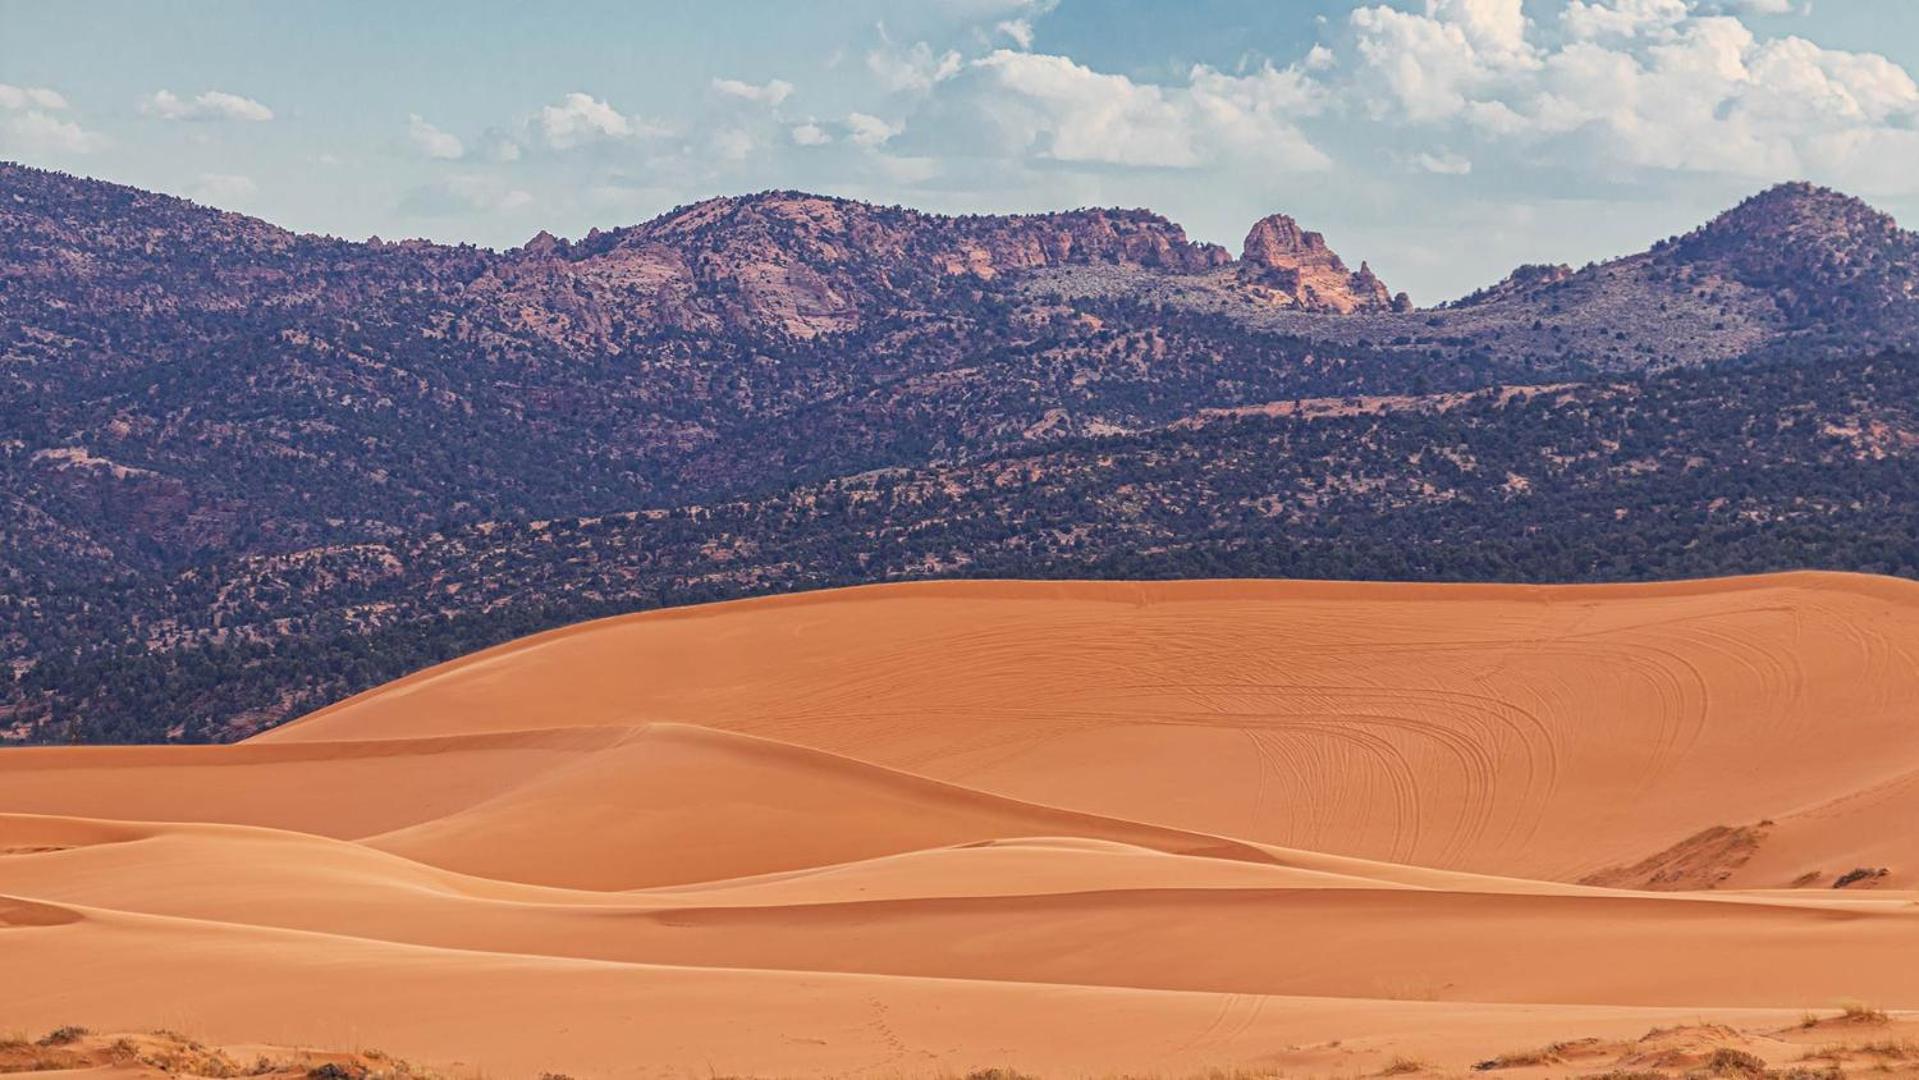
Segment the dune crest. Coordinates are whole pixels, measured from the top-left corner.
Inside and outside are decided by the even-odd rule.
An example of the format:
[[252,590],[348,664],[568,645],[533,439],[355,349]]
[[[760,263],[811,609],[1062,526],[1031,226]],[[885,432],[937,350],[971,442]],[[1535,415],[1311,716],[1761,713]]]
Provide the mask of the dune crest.
[[[1409,1053],[1451,1070],[1508,1057],[1561,1067],[1691,1068],[1726,1047],[1785,1061],[1799,1016],[1856,997],[1893,1012],[1919,1009],[1919,975],[1888,960],[1919,939],[1919,752],[1908,706],[1919,695],[1919,585],[1850,575],[1794,575],[1628,587],[1403,586],[1273,582],[908,584],[747,601],[600,621],[512,643],[411,677],[235,746],[41,749],[0,753],[0,956],[28,977],[7,1004],[19,1023],[145,1029],[185,1017],[208,1040],[321,1044],[363,1038],[410,1058],[489,1071],[632,1077],[691,1067],[777,1075],[929,1075],[1003,1064],[1031,1071],[1380,1070]],[[1643,1041],[1708,1014],[1725,1026]]]

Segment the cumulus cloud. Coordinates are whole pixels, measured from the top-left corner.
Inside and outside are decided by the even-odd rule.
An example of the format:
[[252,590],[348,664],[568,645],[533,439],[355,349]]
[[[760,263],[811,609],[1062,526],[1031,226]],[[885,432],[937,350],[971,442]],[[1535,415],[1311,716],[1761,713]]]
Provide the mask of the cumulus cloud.
[[879,117],[857,111],[848,114],[846,118],[847,139],[855,145],[870,147],[881,146],[903,130],[903,126],[891,123]]
[[995,32],[1009,38],[1021,49],[1031,49],[1035,36],[1031,21],[1025,17],[999,21],[995,26]]
[[220,90],[207,90],[189,100],[163,88],[142,100],[139,105],[141,112],[168,121],[205,120],[227,120],[253,122],[264,122],[274,119],[273,110],[257,100]]
[[[1764,178],[1818,174],[1840,182],[1876,158],[1919,179],[1913,127],[1919,116],[1919,84],[1899,65],[1877,54],[1828,49],[1800,37],[1761,39],[1739,18],[1709,13],[1685,0],[1573,0],[1562,10],[1556,36],[1532,25],[1516,5],[1499,0],[1431,0],[1422,14],[1380,5],[1357,9],[1348,20],[1363,73],[1353,84],[1377,115],[1420,125],[1458,125],[1484,138],[1510,141],[1596,167],[1716,172]],[[1870,171],[1889,175],[1884,163]]]
[[66,99],[56,91],[42,87],[21,87],[0,83],[0,108],[6,115],[0,117],[0,146],[30,153],[74,154],[91,152],[105,146],[106,138],[73,122],[49,114],[69,107]]
[[1803,14],[1810,10],[1810,0],[1701,0],[1700,9],[1708,13],[1731,14],[1756,14],[1777,15],[1798,13]]
[[1203,65],[1192,68],[1184,85],[1166,86],[1137,82],[1124,75],[1099,72],[1063,56],[998,50],[972,64],[977,107],[1011,151],[1062,161],[1134,166],[1189,168],[1231,157],[1252,159],[1289,168],[1321,168],[1329,160],[1299,131],[1297,119],[1318,111],[1322,103],[1318,87],[1299,70],[1264,67],[1248,75],[1230,75]]
[[62,95],[52,89],[41,87],[20,87],[0,83],[0,107],[8,110],[31,109],[60,110],[66,108],[68,103]]
[[257,184],[248,176],[234,174],[202,173],[189,191],[196,200],[215,205],[226,204],[257,192]]
[[778,106],[796,90],[793,84],[776,78],[760,85],[729,78],[717,78],[712,81],[712,88],[720,94],[770,106]]
[[0,133],[4,134],[3,144],[8,148],[36,153],[81,154],[93,152],[106,145],[105,137],[72,121],[64,120],[35,109],[12,112],[0,120]]
[[807,122],[794,126],[790,131],[791,140],[797,145],[810,147],[825,145],[832,142],[832,136],[815,121],[809,120]]
[[442,160],[456,160],[464,156],[466,151],[463,142],[457,137],[436,127],[417,114],[410,114],[408,122],[408,134],[415,147],[429,157]]
[[957,51],[952,50],[936,53],[927,42],[920,41],[905,49],[896,48],[889,41],[867,54],[867,67],[885,89],[895,92],[925,92],[958,74],[966,63]]
[[549,146],[562,151],[594,142],[664,134],[661,126],[621,113],[606,101],[582,92],[571,92],[556,104],[543,107],[534,121]]

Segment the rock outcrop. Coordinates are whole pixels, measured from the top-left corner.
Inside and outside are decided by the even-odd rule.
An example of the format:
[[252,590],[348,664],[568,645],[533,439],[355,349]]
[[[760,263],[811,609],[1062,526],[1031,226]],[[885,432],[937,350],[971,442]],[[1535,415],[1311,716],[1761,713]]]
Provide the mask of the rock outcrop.
[[1278,213],[1259,220],[1246,236],[1238,266],[1238,279],[1266,299],[1308,311],[1344,313],[1359,311],[1406,310],[1411,306],[1402,293],[1397,299],[1363,261],[1358,271],[1349,270],[1339,256],[1328,247],[1321,233],[1304,230],[1289,216]]
[[700,332],[771,330],[802,339],[856,328],[878,310],[913,305],[950,278],[969,277],[987,282],[1005,273],[1068,265],[1113,265],[1179,273],[1201,272],[1231,263],[1228,252],[1216,245],[1191,242],[1180,227],[1147,211],[1094,209],[1044,214],[949,217],[793,192],[707,199],[634,227],[592,234],[575,244],[537,235],[470,291],[502,308],[516,324],[569,344],[615,345],[607,336],[614,314]]

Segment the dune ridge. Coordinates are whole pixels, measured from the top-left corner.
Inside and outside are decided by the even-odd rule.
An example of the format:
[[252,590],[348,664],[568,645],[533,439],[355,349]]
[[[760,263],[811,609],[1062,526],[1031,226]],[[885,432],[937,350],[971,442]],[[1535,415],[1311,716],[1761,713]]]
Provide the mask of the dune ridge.
[[1276,582],[950,582],[870,587],[618,617],[537,636],[426,671],[234,746],[26,749],[0,754],[0,963],[17,972],[0,1011],[21,1027],[176,1028],[223,1043],[368,1046],[471,1073],[654,1076],[698,1068],[754,1075],[941,1075],[994,1065],[1073,1075],[1237,1069],[1361,1073],[1409,1056],[1445,1071],[1533,1042],[1588,1038],[1610,1049],[1556,1065],[1595,1072],[1654,1054],[1632,1040],[1709,1015],[1726,1027],[1699,1043],[1795,1053],[1799,1016],[1863,998],[1898,1032],[1919,1007],[1919,969],[1893,961],[1919,934],[1919,584],[1851,575],[1791,574],[1641,587],[1420,586]]

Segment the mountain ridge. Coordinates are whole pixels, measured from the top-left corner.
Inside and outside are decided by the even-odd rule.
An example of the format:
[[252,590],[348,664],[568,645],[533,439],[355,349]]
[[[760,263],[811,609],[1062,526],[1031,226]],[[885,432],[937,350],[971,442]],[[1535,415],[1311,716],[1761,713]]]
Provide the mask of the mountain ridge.
[[[723,197],[569,242],[543,234],[509,251],[308,236],[173,198],[11,165],[0,172],[0,648],[15,679],[0,686],[0,727],[230,738],[464,645],[595,613],[888,576],[1205,571],[1428,578],[1499,572],[1531,580],[1816,565],[1901,572],[1904,472],[1918,428],[1898,406],[1919,327],[1912,298],[1919,242],[1859,201],[1804,184],[1771,188],[1694,232],[1604,264],[1523,270],[1469,303],[1413,311],[1285,214],[1255,222],[1237,259],[1146,210],[948,217],[791,192]],[[1437,514],[1476,537],[1510,512],[1563,546],[1392,551],[1368,541]],[[1669,539],[1738,533],[1734,517],[1691,514],[1681,535],[1631,517],[1632,507],[1687,509],[1705,475],[1741,498],[1752,534],[1715,555],[1666,551]],[[1819,514],[1846,514],[1890,546],[1876,557],[1827,528],[1791,538]],[[1689,454],[1631,414],[1647,394],[1698,440]],[[1573,519],[1637,561],[1580,567]],[[1765,415],[1795,434],[1769,449],[1746,427]],[[1744,470],[1763,460],[1789,479],[1765,491]],[[208,671],[248,689],[237,698],[206,693]],[[294,687],[265,698],[239,666]],[[1849,509],[1827,497],[1834,483],[1863,494]],[[1854,400],[1869,385],[1895,396],[1868,408]],[[147,692],[99,695],[122,675]],[[98,719],[71,729],[71,710],[89,702]],[[1629,517],[1598,528],[1604,499]]]

